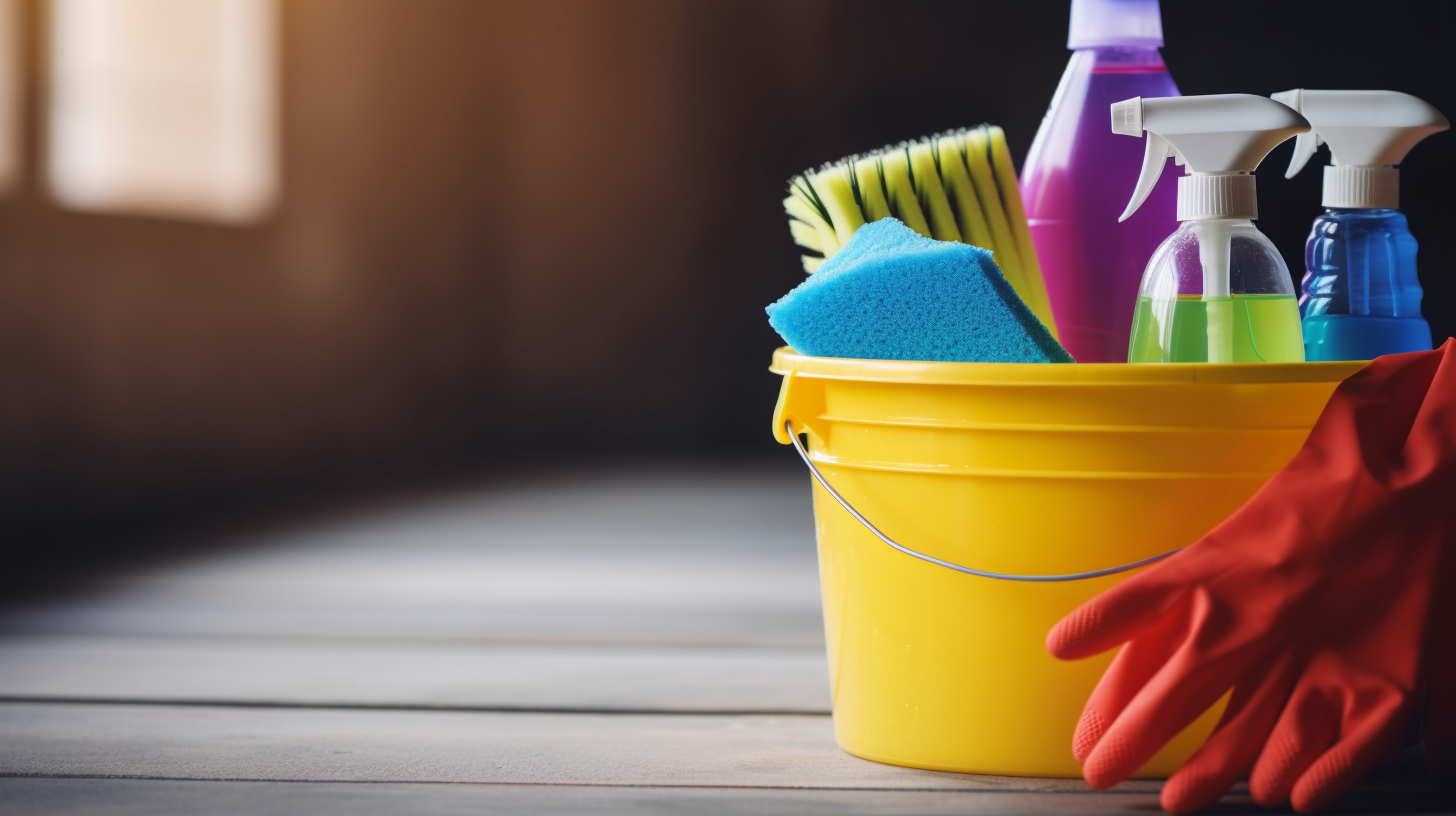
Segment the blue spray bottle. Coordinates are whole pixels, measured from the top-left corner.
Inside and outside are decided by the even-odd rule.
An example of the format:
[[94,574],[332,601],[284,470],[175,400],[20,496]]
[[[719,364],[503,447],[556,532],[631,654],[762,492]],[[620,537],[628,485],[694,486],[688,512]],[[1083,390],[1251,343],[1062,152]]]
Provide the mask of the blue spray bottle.
[[1315,220],[1305,251],[1306,270],[1300,300],[1305,356],[1308,361],[1367,360],[1380,355],[1432,349],[1430,330],[1420,311],[1422,292],[1416,273],[1416,243],[1399,209],[1399,164],[1417,142],[1450,126],[1442,113],[1416,97],[1392,91],[1326,91],[1298,89],[1274,94],[1273,98],[1300,112],[1311,124],[1311,132],[1298,135],[1287,178],[1299,173],[1321,143],[1329,143],[1332,163],[1324,168],[1323,203],[1326,211]]

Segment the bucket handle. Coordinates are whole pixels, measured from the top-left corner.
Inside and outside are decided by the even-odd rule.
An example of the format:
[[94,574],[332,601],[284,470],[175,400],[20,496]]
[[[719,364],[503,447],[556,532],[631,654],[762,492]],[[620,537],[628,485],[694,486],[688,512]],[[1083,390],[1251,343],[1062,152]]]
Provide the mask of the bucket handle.
[[1024,582],[1052,583],[1091,579],[1125,572],[1160,561],[1185,548],[1181,547],[1154,556],[1119,566],[1085,572],[1055,575],[1020,575],[990,572],[971,568],[945,561],[911,549],[894,541],[876,527],[848,503],[829,483],[810,459],[798,435],[794,432],[792,420],[786,420],[783,427],[789,439],[814,478],[839,505],[877,538],[899,552],[930,563],[963,573],[991,579]]

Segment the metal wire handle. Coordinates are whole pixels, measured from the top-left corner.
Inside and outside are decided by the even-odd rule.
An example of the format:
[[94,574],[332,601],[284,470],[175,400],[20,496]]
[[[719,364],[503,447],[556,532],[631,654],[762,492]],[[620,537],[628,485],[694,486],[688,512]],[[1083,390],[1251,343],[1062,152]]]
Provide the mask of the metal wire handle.
[[1056,575],[1015,575],[978,570],[939,559],[911,549],[894,541],[876,527],[848,503],[827,481],[810,459],[797,434],[793,431],[792,420],[786,420],[784,426],[791,442],[815,479],[838,504],[877,538],[897,551],[921,560],[963,573],[991,579],[1025,582],[1063,582],[1095,578],[1121,573],[1160,561],[1184,549],[1180,547],[1161,554],[1119,566],[1086,572]]

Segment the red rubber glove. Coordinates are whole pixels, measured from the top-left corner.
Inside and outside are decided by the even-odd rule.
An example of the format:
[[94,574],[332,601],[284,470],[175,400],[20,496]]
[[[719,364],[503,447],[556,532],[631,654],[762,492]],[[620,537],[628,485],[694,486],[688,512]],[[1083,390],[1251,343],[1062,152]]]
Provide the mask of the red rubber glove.
[[[1051,629],[1047,648],[1060,659],[1080,659],[1125,644],[1095,689],[1080,720],[1072,746],[1089,784],[1101,790],[1125,779],[1231,688],[1229,704],[1213,736],[1163,787],[1162,804],[1171,813],[1189,812],[1211,804],[1252,767],[1250,790],[1258,804],[1273,808],[1289,798],[1297,812],[1313,812],[1334,800],[1399,743],[1422,683],[1426,633],[1433,628],[1432,604],[1440,561],[1456,544],[1456,340],[1437,350],[1381,357],[1340,385],[1297,456],[1238,511],[1192,546],[1084,604]],[[1444,721],[1446,740],[1453,738],[1449,675],[1430,706],[1432,726]]]

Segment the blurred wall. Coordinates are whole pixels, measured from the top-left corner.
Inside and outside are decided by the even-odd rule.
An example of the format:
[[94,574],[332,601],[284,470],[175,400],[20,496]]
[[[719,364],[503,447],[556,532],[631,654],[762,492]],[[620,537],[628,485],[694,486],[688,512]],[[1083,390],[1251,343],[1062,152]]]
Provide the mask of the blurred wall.
[[[349,476],[531,452],[766,451],[775,380],[764,369],[776,341],[760,309],[803,278],[778,205],[788,174],[838,156],[946,128],[989,121],[1005,126],[1020,162],[1065,64],[1066,4],[817,0],[282,0],[282,205],[262,224],[244,228],[60,211],[40,184],[44,6],[27,3],[26,170],[19,190],[0,202],[0,524],[79,523]],[[1223,3],[1216,17],[1197,4],[1165,2],[1166,58],[1184,93],[1271,92],[1292,87],[1390,87],[1415,93],[1455,115],[1452,3]],[[1418,147],[1403,168],[1403,203],[1419,239],[1428,317],[1440,335],[1456,333],[1456,287],[1451,246],[1454,136],[1446,133]],[[1319,171],[1278,182],[1288,146],[1265,164],[1260,223],[1300,274],[1303,239],[1318,205]]]

